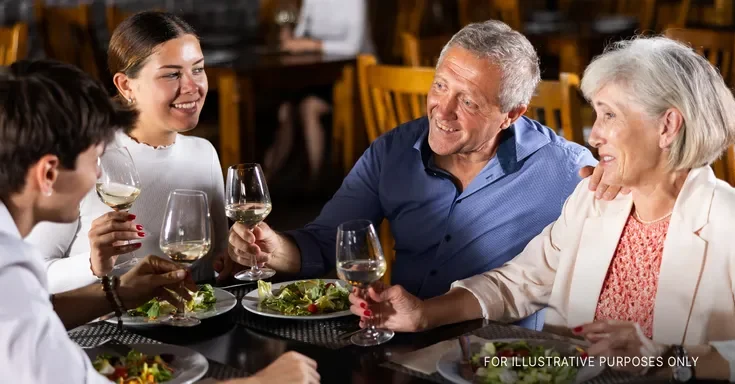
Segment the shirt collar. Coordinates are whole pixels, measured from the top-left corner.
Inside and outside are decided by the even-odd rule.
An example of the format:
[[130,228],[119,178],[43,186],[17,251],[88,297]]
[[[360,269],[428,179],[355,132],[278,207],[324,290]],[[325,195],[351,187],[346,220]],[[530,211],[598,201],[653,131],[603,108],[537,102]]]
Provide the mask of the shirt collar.
[[21,240],[21,235],[19,231],[15,222],[6,206],[3,202],[0,202],[0,231],[8,234]]
[[[506,175],[517,171],[520,167],[520,163],[539,149],[551,141],[541,124],[523,116],[512,125],[501,132],[501,140],[495,157]],[[412,147],[419,152],[423,163],[425,167],[429,167],[430,161],[432,154],[428,141],[429,123],[428,118],[424,117],[421,122],[422,127],[421,132],[418,138]]]

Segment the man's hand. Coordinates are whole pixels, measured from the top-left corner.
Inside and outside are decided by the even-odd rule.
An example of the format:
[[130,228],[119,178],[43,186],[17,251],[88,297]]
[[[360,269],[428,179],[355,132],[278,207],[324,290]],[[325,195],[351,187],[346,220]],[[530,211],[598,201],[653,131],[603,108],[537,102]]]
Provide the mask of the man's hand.
[[601,182],[604,173],[604,169],[599,164],[596,167],[586,166],[580,169],[579,172],[580,177],[585,178],[590,177],[589,190],[595,192],[596,199],[611,200],[616,198],[619,193],[626,194],[630,193],[630,189],[617,186],[612,186],[602,183]]
[[181,302],[178,298],[168,290],[173,291],[184,300],[190,300],[191,296],[188,291],[197,291],[198,289],[189,272],[178,264],[155,256],[149,255],[128,272],[120,278],[119,296],[126,308],[136,308],[154,297],[160,297],[173,304]]

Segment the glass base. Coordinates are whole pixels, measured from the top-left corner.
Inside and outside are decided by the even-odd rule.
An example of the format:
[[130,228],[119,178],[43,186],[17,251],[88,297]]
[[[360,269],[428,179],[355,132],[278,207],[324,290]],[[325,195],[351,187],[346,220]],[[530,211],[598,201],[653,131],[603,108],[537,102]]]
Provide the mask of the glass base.
[[192,327],[201,324],[201,321],[198,319],[190,317],[178,316],[173,316],[172,318],[165,322],[165,324],[178,327]]
[[238,273],[234,276],[235,279],[243,281],[255,281],[269,278],[275,275],[277,273],[273,269],[262,267],[257,270],[250,269],[246,271],[242,271]]
[[392,339],[395,335],[394,331],[385,329],[377,329],[373,330],[367,329],[364,331],[356,334],[351,337],[350,340],[354,345],[361,346],[374,346],[382,344]]

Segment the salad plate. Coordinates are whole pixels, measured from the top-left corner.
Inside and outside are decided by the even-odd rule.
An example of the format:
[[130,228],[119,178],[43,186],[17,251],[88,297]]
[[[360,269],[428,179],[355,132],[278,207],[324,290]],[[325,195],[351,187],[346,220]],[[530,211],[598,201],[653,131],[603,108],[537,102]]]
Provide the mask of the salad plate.
[[144,375],[153,378],[153,382],[148,380],[143,382],[174,384],[192,383],[202,378],[209,369],[209,363],[204,356],[190,349],[178,346],[166,344],[132,344],[122,347],[130,350],[122,355],[117,348],[113,349],[108,348],[103,345],[83,349],[92,362],[95,370],[116,383],[123,378],[130,379]]
[[[237,298],[230,292],[224,290],[207,284],[200,286],[200,290],[195,293],[193,300],[189,302],[189,316],[201,320],[207,319],[213,317],[223,314],[229,311],[237,305]],[[123,326],[141,327],[163,325],[172,317],[172,311],[176,309],[169,303],[153,299],[134,310],[130,310],[122,316]],[[116,324],[118,318],[113,317],[105,319],[105,321]]]
[[333,279],[314,279],[285,282],[272,284],[262,280],[258,281],[258,289],[251,291],[242,298],[242,305],[246,310],[259,315],[276,318],[304,320],[318,320],[335,318],[352,315],[349,309],[349,285],[341,280]]
[[[454,384],[469,384],[478,383],[487,384],[519,382],[544,382],[576,384],[590,380],[603,372],[605,367],[599,364],[598,360],[588,359],[583,349],[584,343],[577,344],[563,341],[536,339],[494,339],[481,342],[473,341],[470,345],[472,364],[474,375],[473,382],[462,377],[460,370],[460,365],[462,353],[458,342],[455,348],[445,353],[436,364],[437,371],[443,377]],[[504,367],[498,364],[502,356],[506,358]]]

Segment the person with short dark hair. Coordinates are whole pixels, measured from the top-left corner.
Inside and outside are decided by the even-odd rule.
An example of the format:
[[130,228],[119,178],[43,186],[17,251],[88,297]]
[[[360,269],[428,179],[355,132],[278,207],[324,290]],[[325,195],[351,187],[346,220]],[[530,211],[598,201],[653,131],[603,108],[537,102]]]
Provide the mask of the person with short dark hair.
[[[116,212],[101,202],[93,190],[82,201],[79,219],[71,224],[40,224],[27,239],[42,250],[46,258],[50,292],[58,292],[83,286],[108,273],[118,274],[128,269],[119,264],[150,254],[168,258],[159,248],[158,239],[169,193],[176,189],[197,189],[207,193],[213,225],[212,251],[192,266],[192,275],[196,281],[209,281],[215,276],[211,256],[226,251],[228,227],[224,209],[224,183],[218,154],[210,142],[201,138],[180,134],[196,128],[208,89],[208,82],[204,67],[204,58],[195,30],[178,16],[164,12],[145,11],[134,15],[123,21],[113,33],[108,49],[108,65],[117,89],[116,98],[124,105],[139,112],[138,122],[127,129],[116,132],[110,147],[127,147],[139,173],[142,190],[129,212]],[[132,245],[119,245],[118,240],[134,241]]]

